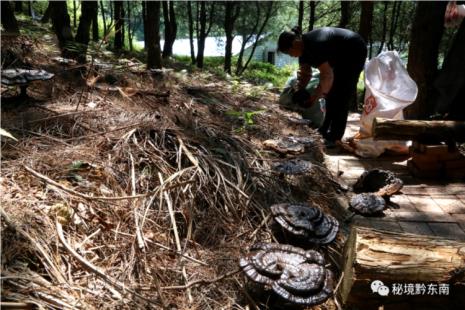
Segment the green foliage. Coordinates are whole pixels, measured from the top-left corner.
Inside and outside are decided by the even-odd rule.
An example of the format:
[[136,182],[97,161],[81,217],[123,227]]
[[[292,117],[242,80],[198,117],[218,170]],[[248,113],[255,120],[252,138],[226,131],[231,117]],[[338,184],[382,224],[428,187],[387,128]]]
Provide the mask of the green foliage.
[[231,110],[233,111],[227,111],[226,114],[227,116],[234,117],[238,119],[243,121],[243,125],[237,129],[235,130],[238,131],[242,131],[246,129],[247,129],[255,124],[253,119],[254,115],[265,112],[265,110],[249,111],[237,111]]

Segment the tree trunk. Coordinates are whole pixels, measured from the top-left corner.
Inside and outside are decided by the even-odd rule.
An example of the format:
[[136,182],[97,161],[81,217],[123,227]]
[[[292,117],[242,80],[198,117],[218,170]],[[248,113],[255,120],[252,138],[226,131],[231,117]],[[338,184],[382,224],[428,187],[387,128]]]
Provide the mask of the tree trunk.
[[[344,252],[345,265],[344,270],[344,276],[339,293],[342,302],[346,308],[371,309],[380,309],[382,305],[388,305],[388,309],[459,309],[458,305],[463,305],[465,301],[464,271],[465,265],[465,243],[441,238],[376,230],[362,227],[354,227],[351,231]],[[413,294],[408,293],[406,287],[410,283],[424,285],[424,291],[420,288],[418,294]],[[379,286],[373,285],[375,280],[382,281],[381,285],[386,286],[389,290],[387,297],[379,294]],[[433,282],[436,288],[436,294],[430,294],[428,285]],[[440,285],[448,288],[447,293],[441,290]]]
[[443,32],[444,15],[447,2],[418,2],[411,32],[408,59],[407,69],[410,75],[417,84],[418,88],[418,95],[414,103],[404,110],[404,114],[408,118],[425,119],[434,112],[434,106],[429,101],[433,87],[434,80],[437,74],[439,46]]
[[388,43],[387,45],[389,50],[393,50],[395,49],[394,42],[394,38],[397,26],[398,19],[400,14],[400,10],[402,2],[394,2],[392,8],[391,20],[391,24],[389,34],[389,38]]
[[79,63],[86,63],[86,58],[87,48],[90,38],[90,30],[93,18],[98,10],[98,3],[94,1],[81,1],[81,14],[79,24],[76,35],[75,40],[78,44],[78,48],[79,52],[78,59]]
[[15,17],[14,12],[11,7],[9,1],[1,1],[1,22],[7,34],[19,34],[19,29],[17,21]]
[[386,41],[387,27],[387,18],[388,4],[390,4],[386,1],[384,1],[383,19],[382,30],[382,36],[379,48],[377,54],[381,53],[384,47],[385,41]]
[[27,2],[28,6],[28,15],[33,18],[35,17],[35,14],[32,7],[32,1],[29,1]]
[[172,56],[172,51],[173,45],[175,41],[177,32],[177,27],[175,14],[174,9],[174,1],[163,1],[163,11],[165,31],[164,39],[164,45],[163,50],[162,57],[165,58]]
[[314,27],[315,21],[316,6],[317,2],[315,0],[311,0],[309,4],[310,8],[309,24],[308,31],[312,31]]
[[162,67],[161,57],[159,29],[160,15],[160,2],[156,1],[145,1],[146,6],[146,32],[147,36],[146,40],[147,56],[147,65],[148,69],[161,69]]
[[229,2],[225,2],[225,15],[224,26],[226,38],[225,47],[224,71],[231,74],[232,51],[232,47],[234,38],[233,31],[234,31],[235,23],[239,15],[240,9],[240,3],[232,1],[227,1]]
[[361,4],[361,13],[358,33],[362,36],[367,43],[371,41],[371,37],[373,24],[373,15],[374,5],[373,1],[362,1]]
[[103,35],[106,40],[107,33],[108,35],[108,31],[106,21],[104,6],[103,1],[100,1],[100,6],[102,18],[103,23],[104,35]]
[[14,1],[15,7],[15,12],[20,13],[22,13],[23,9],[23,1]]
[[465,122],[461,121],[433,121],[411,120],[395,120],[380,118],[374,118],[372,129],[372,134],[375,140],[413,140],[420,141],[423,143],[432,143],[452,141],[465,142]]
[[348,1],[341,1],[341,16],[340,21],[338,25],[339,28],[346,28],[350,21],[350,2]]
[[77,26],[77,11],[76,0],[73,0],[73,28],[75,29]]
[[210,7],[210,11],[208,15],[209,19],[207,26],[207,15],[206,2],[202,1],[200,2],[199,21],[199,34],[197,39],[197,43],[198,47],[197,50],[197,57],[196,62],[198,68],[203,68],[204,62],[204,56],[205,42],[211,29],[213,22],[213,15],[215,2],[209,2]]
[[131,9],[131,2],[129,1],[126,2],[127,6],[127,30],[129,47],[130,51],[133,51],[133,35]]
[[67,5],[66,1],[50,1],[49,5],[51,8],[51,13],[52,23],[54,31],[57,36],[60,48],[62,52],[63,57],[72,57],[76,54],[70,51],[67,46],[70,43],[74,41],[72,32],[71,25],[70,17],[67,10]]
[[267,2],[267,8],[263,22],[258,32],[254,43],[252,47],[251,53],[248,58],[240,73],[238,74],[241,74],[245,71],[249,64],[252,58],[258,44],[260,37],[262,34],[272,14],[273,6],[273,2],[269,1],[271,2]]
[[122,49],[124,44],[123,43],[123,33],[122,33],[124,25],[123,14],[123,2],[121,1],[114,1],[114,10],[115,30],[114,45],[114,49],[118,51]]
[[41,20],[41,23],[47,23],[49,20],[51,16],[51,13],[50,2],[47,7]]
[[98,2],[96,2],[95,7],[94,11],[93,9],[92,24],[92,38],[94,42],[98,42],[99,38],[99,34],[98,19]]
[[195,64],[196,63],[196,59],[195,54],[193,36],[194,38],[194,30],[192,12],[192,2],[190,1],[187,2],[188,18],[189,38],[190,48],[191,60],[192,64]]
[[303,24],[304,6],[304,1],[302,0],[299,1],[298,16],[298,25],[299,29],[303,29]]
[[461,25],[447,54],[437,78],[434,83],[435,89],[435,94],[432,96],[433,104],[436,108],[436,112],[440,113],[445,115],[447,119],[458,120],[465,120],[465,70],[462,68],[465,68],[465,22],[462,21]]

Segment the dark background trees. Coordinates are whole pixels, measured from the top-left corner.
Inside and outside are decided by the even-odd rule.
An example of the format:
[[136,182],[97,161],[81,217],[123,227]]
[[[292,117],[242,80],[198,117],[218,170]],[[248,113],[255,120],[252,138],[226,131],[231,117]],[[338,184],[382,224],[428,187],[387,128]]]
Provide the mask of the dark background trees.
[[[74,0],[69,1],[52,1],[20,2],[2,1],[2,24],[5,32],[18,33],[19,27],[15,15],[42,17],[42,22],[47,23],[50,17],[63,55],[76,57],[80,53],[82,62],[91,38],[102,46],[121,52],[128,50],[146,54],[150,67],[159,68],[167,58],[172,57],[174,42],[179,39],[189,40],[185,52],[198,68],[205,68],[205,45],[208,37],[215,37],[224,51],[224,58],[221,66],[224,71],[231,74],[242,75],[254,60],[253,53],[264,53],[260,45],[275,42],[280,32],[299,24],[305,31],[325,26],[339,26],[360,32],[368,44],[370,58],[385,50],[397,50],[402,58],[408,65],[408,70],[420,88],[418,99],[407,111],[408,116],[425,118],[438,108],[434,98],[441,92],[436,90],[440,83],[436,81],[442,72],[453,72],[457,66],[450,56],[457,45],[457,29],[444,29],[443,22],[445,2],[360,1],[337,1],[297,0],[288,2],[192,1],[165,1],[155,4],[142,1],[115,1],[101,0],[95,2]],[[241,47],[233,54],[233,42]],[[140,42],[145,42],[145,51],[139,51],[144,45]],[[443,58],[445,67],[441,71]]]

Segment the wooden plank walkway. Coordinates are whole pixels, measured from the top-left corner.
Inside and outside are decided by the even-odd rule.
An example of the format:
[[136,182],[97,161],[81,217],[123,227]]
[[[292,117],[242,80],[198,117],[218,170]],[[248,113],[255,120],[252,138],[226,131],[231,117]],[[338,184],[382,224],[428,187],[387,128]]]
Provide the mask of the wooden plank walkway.
[[[449,239],[465,240],[465,182],[458,180],[453,181],[430,179],[419,179],[411,176],[406,165],[407,157],[396,157],[383,155],[375,159],[365,159],[338,150],[327,150],[326,163],[328,167],[335,176],[343,172],[339,179],[351,186],[365,170],[376,168],[391,170],[404,181],[404,187],[399,194],[394,195],[391,199],[397,206],[384,211],[385,217],[372,217],[368,218],[358,215],[352,219],[352,223],[363,226],[372,227],[385,230],[443,237]],[[353,136],[359,127],[359,114],[350,114],[345,138]]]

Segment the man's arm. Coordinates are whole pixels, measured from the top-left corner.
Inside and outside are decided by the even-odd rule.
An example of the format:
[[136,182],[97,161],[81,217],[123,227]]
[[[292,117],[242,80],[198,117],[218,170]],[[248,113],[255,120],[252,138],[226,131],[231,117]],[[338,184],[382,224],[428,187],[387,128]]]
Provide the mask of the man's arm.
[[316,89],[313,96],[312,95],[311,102],[312,102],[319,98],[324,97],[328,94],[332,87],[334,79],[334,76],[332,68],[327,61],[318,67],[318,69],[320,72],[320,80],[319,84]]

